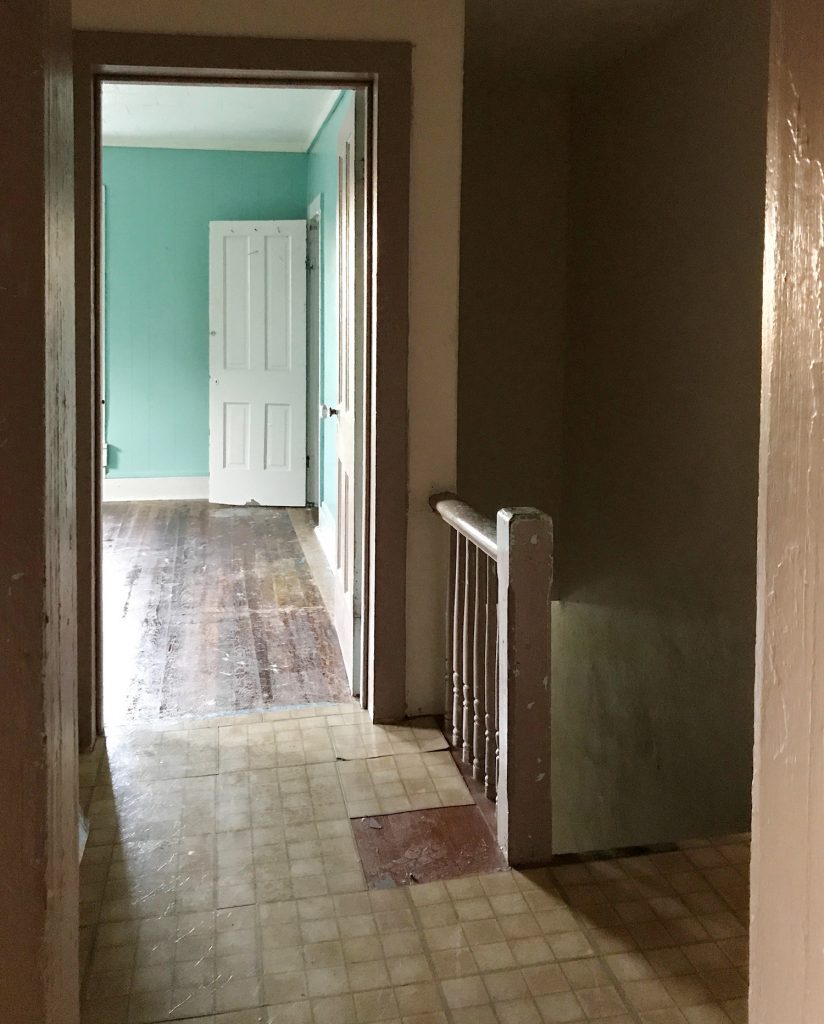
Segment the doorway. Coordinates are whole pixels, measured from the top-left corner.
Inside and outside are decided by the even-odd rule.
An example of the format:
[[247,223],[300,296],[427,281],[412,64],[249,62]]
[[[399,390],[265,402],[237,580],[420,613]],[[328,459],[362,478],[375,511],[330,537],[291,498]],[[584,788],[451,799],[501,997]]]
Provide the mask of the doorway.
[[78,653],[80,746],[92,746],[100,723],[101,634],[98,626],[101,610],[99,490],[101,485],[98,362],[99,317],[97,247],[99,184],[97,98],[101,80],[187,81],[199,83],[296,85],[359,89],[363,110],[365,342],[363,357],[364,452],[362,581],[360,604],[362,626],[356,659],[362,666],[361,701],[377,721],[397,720],[405,713],[407,470],[407,423],[396,411],[407,407],[409,193],[411,102],[411,47],[406,43],[361,43],[242,38],[78,32],[74,34],[77,223],[76,227],[78,416],[77,521],[79,632]]
[[[97,84],[100,109],[98,383],[102,448],[102,696],[97,701],[101,720],[235,713],[357,697],[363,667],[354,642],[360,639],[362,556],[365,306],[364,246],[365,172],[367,96],[360,90],[102,80]],[[311,549],[324,550],[307,527],[319,506],[333,526],[325,567]],[[314,263],[309,259],[310,223],[316,234]]]
[[100,621],[101,608],[99,492],[101,488],[99,402],[99,267],[96,260],[99,204],[98,97],[101,80],[292,85],[359,88],[363,113],[365,347],[363,354],[364,460],[362,535],[361,628],[356,659],[362,666],[361,701],[377,721],[401,718],[405,710],[406,619],[407,419],[395,413],[407,405],[409,182],[411,103],[411,47],[405,43],[361,43],[166,36],[81,32],[74,34],[77,208],[76,250],[77,294],[78,441],[77,500],[78,590],[80,632],[78,647],[80,745],[91,747],[102,721],[100,711],[102,656]]

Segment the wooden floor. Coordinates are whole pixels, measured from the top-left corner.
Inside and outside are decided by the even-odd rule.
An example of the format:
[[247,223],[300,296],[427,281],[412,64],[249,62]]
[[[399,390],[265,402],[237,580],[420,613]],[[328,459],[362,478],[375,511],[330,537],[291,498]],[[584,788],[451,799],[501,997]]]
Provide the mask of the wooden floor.
[[107,722],[200,716],[351,699],[337,638],[286,509],[221,507],[198,501],[162,502],[105,503],[103,507],[104,655],[104,715]]

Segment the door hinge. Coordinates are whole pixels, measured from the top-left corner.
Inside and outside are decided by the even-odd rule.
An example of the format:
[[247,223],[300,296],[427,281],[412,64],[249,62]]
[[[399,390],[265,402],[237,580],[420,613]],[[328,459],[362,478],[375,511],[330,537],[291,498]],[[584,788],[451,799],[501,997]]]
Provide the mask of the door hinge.
[[306,459],[306,468],[309,469],[311,464],[310,455],[307,454]]

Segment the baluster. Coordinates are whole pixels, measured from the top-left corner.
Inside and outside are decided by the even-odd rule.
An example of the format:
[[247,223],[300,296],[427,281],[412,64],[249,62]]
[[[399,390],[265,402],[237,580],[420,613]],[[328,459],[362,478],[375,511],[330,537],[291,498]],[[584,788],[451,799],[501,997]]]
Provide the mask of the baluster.
[[457,549],[457,535],[454,530],[449,530],[449,537],[450,549],[446,604],[446,638],[445,665],[444,724],[444,736],[449,737],[452,731],[453,723],[453,655],[454,633],[454,599],[456,575]]
[[472,764],[473,713],[472,706],[473,684],[473,649],[472,630],[474,623],[474,588],[473,571],[477,575],[477,548],[467,539],[466,544],[466,564],[464,577],[465,589],[463,624],[463,682],[462,757],[465,764]]
[[484,731],[483,726],[485,698],[484,675],[483,662],[485,638],[481,633],[484,618],[482,606],[486,596],[481,581],[482,575],[486,579],[485,567],[488,557],[476,548],[475,592],[473,634],[473,688],[474,692],[473,707],[474,714],[473,731],[473,779],[482,780],[485,755]]
[[[496,625],[495,661],[494,678],[494,696],[495,760],[494,785],[496,801],[500,775],[500,646],[499,625]],[[496,603],[496,623],[498,622],[497,607]]]
[[466,546],[461,536],[456,533],[455,538],[456,557],[455,562],[455,576],[453,600],[452,657],[452,744],[456,750],[461,745],[462,710],[462,694],[463,686],[461,672],[462,644],[463,598],[464,594],[463,579],[466,557]]
[[486,585],[484,673],[485,703],[485,793],[490,800],[494,800],[496,795],[497,775],[497,596],[497,577],[495,565],[492,560],[487,558],[486,565]]

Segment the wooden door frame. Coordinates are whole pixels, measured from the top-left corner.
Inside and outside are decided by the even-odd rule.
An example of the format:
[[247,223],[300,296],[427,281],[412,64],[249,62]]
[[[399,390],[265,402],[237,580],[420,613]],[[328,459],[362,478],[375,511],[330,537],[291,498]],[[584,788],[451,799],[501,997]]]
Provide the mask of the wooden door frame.
[[367,336],[364,357],[364,391],[369,411],[364,423],[364,521],[367,540],[363,550],[364,697],[375,721],[397,720],[405,714],[407,489],[408,270],[411,92],[411,44],[399,42],[340,41],[76,31],[74,37],[76,220],[78,666],[79,728],[81,747],[93,745],[102,723],[100,712],[102,661],[100,621],[102,612],[100,494],[101,486],[99,410],[98,245],[100,168],[98,84],[102,80],[125,79],[316,87],[360,88],[369,98],[365,134],[370,147],[366,168]]

